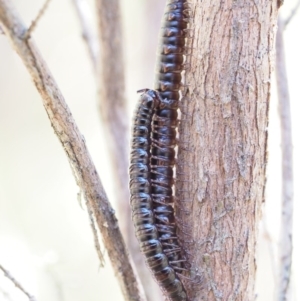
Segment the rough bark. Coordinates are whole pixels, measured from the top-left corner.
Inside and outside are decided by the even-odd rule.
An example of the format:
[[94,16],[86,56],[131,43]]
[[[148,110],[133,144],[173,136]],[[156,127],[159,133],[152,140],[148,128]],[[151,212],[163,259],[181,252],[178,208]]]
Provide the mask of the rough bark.
[[265,170],[267,159],[267,141],[268,111],[270,95],[270,80],[274,57],[274,39],[278,9],[276,0],[236,1],[203,0],[193,4],[193,37],[190,41],[189,69],[186,74],[186,82],[187,86],[181,106],[182,120],[179,127],[179,138],[176,191],[177,198],[176,209],[179,226],[179,235],[192,271],[191,280],[187,280],[188,292],[192,300],[255,300],[254,285],[256,267],[255,256],[258,223],[261,215],[261,205],[264,200]]

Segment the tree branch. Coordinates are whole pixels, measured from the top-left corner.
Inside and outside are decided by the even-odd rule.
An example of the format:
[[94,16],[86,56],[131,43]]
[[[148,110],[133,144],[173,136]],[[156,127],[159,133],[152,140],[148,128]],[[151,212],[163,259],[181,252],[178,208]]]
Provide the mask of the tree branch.
[[46,64],[39,53],[37,48],[31,38],[25,39],[27,30],[20,19],[10,1],[6,0],[0,0],[0,20],[3,26],[3,30],[26,67],[38,91],[42,97],[44,107],[50,120],[51,124],[67,155],[77,183],[82,190],[88,205],[93,212],[98,227],[103,237],[104,244],[106,248],[114,270],[120,284],[125,300],[141,300],[141,294],[129,260],[123,239],[113,209],[108,200],[99,177],[86,146],[85,142],[59,89]]
[[281,221],[281,229],[280,248],[279,252],[280,256],[279,265],[278,292],[277,299],[281,301],[288,300],[289,288],[291,277],[292,254],[293,246],[293,193],[294,189],[293,178],[293,154],[292,133],[291,118],[290,99],[288,87],[288,82],[286,69],[284,43],[283,36],[284,24],[283,20],[279,16],[276,44],[276,72],[277,86],[281,127],[282,164],[282,198]]
[[30,301],[36,301],[36,298],[25,290],[21,284],[13,277],[9,271],[5,269],[1,264],[0,266],[0,270],[2,270],[4,274],[4,276],[8,278],[12,283],[26,295]]
[[90,21],[91,17],[91,13],[87,3],[86,0],[73,0],[73,4],[75,8],[81,27],[82,32],[82,36],[85,42],[88,49],[89,54],[95,73],[97,70],[97,66],[99,51],[99,44],[95,33],[93,29],[93,27]]

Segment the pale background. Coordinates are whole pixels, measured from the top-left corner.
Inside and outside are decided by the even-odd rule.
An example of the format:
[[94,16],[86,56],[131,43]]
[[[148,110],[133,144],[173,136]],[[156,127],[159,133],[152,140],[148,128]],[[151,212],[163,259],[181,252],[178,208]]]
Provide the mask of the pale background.
[[[19,58],[12,50],[5,36],[1,34],[0,39],[0,263],[10,271],[23,285],[28,291],[36,296],[39,301],[70,301],[123,300],[106,255],[106,268],[100,268],[94,247],[93,240],[86,211],[81,208],[76,184],[64,152],[50,125],[38,94]],[[40,50],[58,83],[85,139],[109,197],[114,207],[114,180],[110,174],[108,158],[97,108],[97,90],[92,67],[83,42],[77,18],[70,0],[53,0],[33,35]],[[127,94],[131,112],[136,99],[136,90],[152,86],[155,52],[160,18],[165,1],[161,0],[122,0],[124,31]],[[280,139],[280,130],[278,121],[276,91],[274,85],[270,109],[268,182],[267,180],[266,200],[257,253],[258,272],[256,289],[258,301],[274,300],[274,293],[280,216],[281,186]],[[300,111],[299,98],[300,38],[299,40],[300,11],[288,27],[285,33],[287,64],[290,86],[294,135],[295,219],[294,223],[295,231],[292,300],[300,301],[300,272],[295,268],[300,266],[300,237],[296,231],[300,225],[299,185],[300,171],[299,153],[300,141],[298,133],[300,120],[296,114]],[[13,0],[25,22],[28,26],[43,4],[45,0]],[[0,300],[10,300],[17,301],[28,300],[0,273]],[[283,12],[288,15],[296,0],[285,2]],[[90,0],[89,4],[93,10],[94,1]]]

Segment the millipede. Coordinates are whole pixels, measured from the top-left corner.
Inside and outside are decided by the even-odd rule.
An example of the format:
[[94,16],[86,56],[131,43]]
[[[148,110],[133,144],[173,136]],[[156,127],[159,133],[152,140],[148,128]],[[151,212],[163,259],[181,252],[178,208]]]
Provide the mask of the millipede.
[[151,193],[150,174],[151,124],[155,108],[158,107],[161,100],[157,91],[149,90],[143,90],[139,100],[133,122],[131,149],[130,168],[130,190],[131,196],[130,200],[132,211],[132,217],[138,241],[142,252],[146,256],[146,261],[155,278],[167,294],[171,300],[175,300],[182,301],[186,300],[186,295],[181,282],[174,270],[170,265],[167,255],[163,251],[163,244],[159,235],[159,229],[155,222],[155,214],[153,210],[153,203]]
[[177,0],[168,0],[161,30],[161,43],[159,49],[154,90],[146,89],[139,91],[142,93],[138,102],[133,122],[130,167],[130,200],[132,211],[132,218],[141,251],[146,256],[146,261],[154,276],[170,300],[179,301],[187,301],[187,296],[183,285],[178,275],[182,273],[184,260],[177,236],[173,205],[174,201],[173,190],[174,181],[173,172],[175,161],[175,155],[177,124],[177,113],[180,97],[182,74],[184,67],[184,54],[186,42],[187,16],[187,1]]
[[177,113],[180,97],[180,91],[182,83],[182,72],[184,69],[184,54],[186,50],[186,42],[188,22],[187,23],[188,13],[188,1],[172,0],[167,1],[167,8],[164,15],[163,24],[161,31],[161,43],[159,50],[156,70],[155,89],[159,94],[162,100],[156,108],[153,116],[152,129],[151,160],[150,164],[151,170],[151,192],[153,200],[153,209],[156,223],[163,246],[163,250],[167,256],[172,267],[179,273],[183,270],[182,265],[184,261],[182,257],[182,251],[177,238],[173,205],[174,199],[172,188],[174,183],[173,170],[175,162],[176,133],[177,125]]

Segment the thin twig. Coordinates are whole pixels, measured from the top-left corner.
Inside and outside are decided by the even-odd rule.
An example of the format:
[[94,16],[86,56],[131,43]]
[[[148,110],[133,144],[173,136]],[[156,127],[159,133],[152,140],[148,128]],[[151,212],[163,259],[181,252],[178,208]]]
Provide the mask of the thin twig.
[[298,10],[300,7],[300,0],[298,0],[298,1],[295,6],[292,10],[289,16],[289,17],[284,20],[284,30],[296,14]]
[[82,36],[87,46],[90,58],[91,58],[92,63],[95,73],[97,70],[97,66],[99,51],[99,44],[97,38],[90,20],[92,19],[92,15],[87,2],[86,0],[73,0],[73,4],[75,8],[81,27],[82,32]]
[[46,0],[43,6],[38,13],[38,14],[34,20],[32,22],[29,28],[26,33],[26,39],[30,36],[35,29],[39,21],[44,14],[48,6],[51,1],[52,0]]
[[286,69],[283,33],[284,25],[283,21],[279,16],[276,44],[276,71],[279,107],[281,126],[282,163],[282,193],[281,226],[280,248],[279,252],[280,256],[279,261],[279,266],[278,293],[277,300],[282,301],[289,300],[288,296],[290,287],[291,275],[293,240],[293,185],[293,156],[292,133],[291,118],[290,99],[288,87],[288,82]]
[[36,301],[36,298],[25,290],[21,284],[13,277],[9,271],[5,269],[1,264],[0,266],[0,270],[2,270],[4,274],[4,276],[8,278],[12,283],[26,295],[30,301]]
[[109,202],[93,162],[87,149],[84,138],[80,132],[66,103],[63,96],[43,59],[40,54],[32,39],[25,39],[27,29],[23,24],[10,1],[6,0],[0,0],[0,20],[6,35],[9,39],[13,47],[19,55],[32,78],[38,91],[41,95],[44,107],[47,113],[52,126],[66,153],[77,183],[85,196],[88,206],[92,211],[101,234],[115,273],[120,284],[125,300],[142,300],[141,294],[136,280],[118,224],[114,211]]

